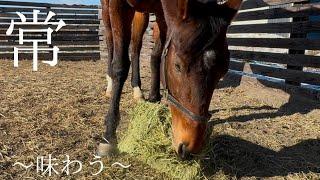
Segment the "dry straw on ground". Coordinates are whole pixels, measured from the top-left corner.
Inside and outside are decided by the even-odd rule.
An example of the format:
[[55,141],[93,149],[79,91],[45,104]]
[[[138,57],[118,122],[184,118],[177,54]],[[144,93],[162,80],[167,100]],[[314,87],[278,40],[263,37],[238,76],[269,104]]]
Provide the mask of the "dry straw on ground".
[[169,111],[164,105],[148,103],[144,102],[145,103],[139,103],[130,113],[130,121],[127,133],[123,137],[119,144],[120,151],[125,152],[137,157],[157,170],[166,173],[173,178],[182,179],[201,179],[201,169],[199,164],[195,160],[191,161],[182,161],[177,158],[171,147],[171,123]]
[[[24,179],[28,177],[36,179],[153,179],[173,179],[160,171],[172,168],[169,172],[178,166],[181,173],[189,173],[190,169],[173,163],[178,163],[170,147],[172,143],[168,137],[158,153],[152,152],[158,159],[149,161],[159,163],[161,159],[165,159],[176,166],[169,166],[156,171],[156,165],[151,166],[137,154],[123,153],[116,157],[103,159],[106,169],[98,176],[91,176],[97,169],[87,165],[93,158],[96,147],[104,131],[104,117],[110,103],[108,99],[104,96],[106,84],[105,73],[105,62],[99,61],[60,62],[57,67],[40,66],[39,72],[32,73],[32,66],[30,61],[21,61],[18,68],[13,68],[12,61],[0,61],[0,131],[0,179]],[[296,96],[285,94],[265,86],[261,87],[250,81],[240,86],[234,85],[235,79],[231,78],[223,81],[215,92],[210,105],[210,112],[213,113],[212,123],[207,156],[198,160],[204,179],[320,179],[320,103],[307,101]],[[65,160],[65,155],[70,155],[71,159],[81,160],[84,164],[84,168],[81,173],[70,176],[57,175],[50,178],[37,173],[34,168],[27,172],[22,168],[12,166],[16,162],[34,162],[39,155],[52,154],[61,161]],[[136,105],[132,100],[132,89],[128,80],[123,91],[120,109],[121,119],[118,130],[119,138],[123,139],[124,135],[131,133],[127,129],[130,117],[127,112],[135,112],[137,117],[141,116],[152,117],[156,111],[149,108],[142,110],[145,106],[155,106],[155,110],[162,105],[152,104]],[[150,89],[150,81],[149,52],[143,54],[141,64],[142,89],[146,90]],[[154,131],[162,130],[163,125],[155,124],[168,115],[166,110],[163,115],[159,117],[155,116],[156,123],[151,122],[154,126],[140,130],[142,140],[147,141],[146,136],[147,129]],[[115,162],[119,162],[125,165],[131,164],[129,170],[110,166]],[[139,125],[147,125],[150,119],[138,119]],[[165,132],[169,135],[171,130],[167,127]],[[131,111],[137,106],[140,111]],[[159,137],[147,136],[158,140]],[[165,153],[165,157],[159,153]]]

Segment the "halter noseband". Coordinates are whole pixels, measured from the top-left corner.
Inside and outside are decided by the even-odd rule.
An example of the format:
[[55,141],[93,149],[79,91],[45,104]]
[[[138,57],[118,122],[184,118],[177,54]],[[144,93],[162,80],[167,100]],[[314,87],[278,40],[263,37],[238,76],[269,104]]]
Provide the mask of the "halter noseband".
[[172,40],[173,35],[172,31],[171,31],[164,47],[163,53],[161,59],[161,70],[162,82],[165,92],[165,98],[170,104],[174,106],[181,111],[184,115],[188,116],[191,120],[198,122],[205,123],[209,122],[208,121],[211,117],[211,115],[209,114],[205,116],[196,114],[191,111],[183,106],[176,98],[172,96],[168,88],[167,80],[167,76],[166,72],[167,66],[166,59],[168,52],[169,47]]

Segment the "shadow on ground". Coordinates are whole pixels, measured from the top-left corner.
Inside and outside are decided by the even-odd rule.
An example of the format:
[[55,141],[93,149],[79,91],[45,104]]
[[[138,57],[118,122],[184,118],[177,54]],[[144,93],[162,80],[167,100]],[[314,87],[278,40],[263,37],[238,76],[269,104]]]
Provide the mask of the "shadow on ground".
[[[271,106],[267,106],[255,107],[245,106],[235,109],[230,110],[258,110],[256,111],[263,110],[272,110],[273,112],[258,113],[236,116],[229,117],[225,119],[214,120],[214,124],[219,124],[227,122],[246,122],[254,120],[271,119],[278,117],[287,116],[292,115],[298,113],[303,114],[307,114],[316,109],[320,109],[320,102],[316,102],[316,101],[301,97],[302,96],[298,94],[290,93],[289,100],[280,107],[279,108],[275,108]],[[240,86],[241,82],[241,76],[235,75],[228,73],[224,79],[219,83],[218,87],[219,89],[228,88],[234,88]],[[271,88],[279,88],[270,83],[260,80],[259,82],[265,86]],[[225,109],[217,109],[210,111],[211,115],[219,111]]]
[[[292,115],[298,113],[303,114],[307,114],[312,111],[316,109],[320,109],[320,103],[312,102],[309,103],[303,100],[302,101],[300,97],[293,95],[291,95],[289,101],[281,106],[280,108],[274,108],[270,106],[252,107],[248,106],[244,106],[240,108],[234,109],[230,109],[233,110],[246,110],[244,109],[251,110],[276,110],[273,112],[257,113],[245,114],[247,115],[232,116],[225,119],[220,119],[213,122],[215,124],[220,124],[228,122],[246,122],[254,120],[272,119],[278,117],[287,116]],[[209,112],[213,114],[224,109],[216,109]]]
[[226,135],[214,137],[210,140],[210,150],[207,155],[210,159],[200,161],[203,169],[203,173],[209,177],[221,170],[226,174],[239,178],[244,177],[254,177],[259,178],[279,176],[286,176],[293,173],[307,173],[311,172],[316,173],[320,173],[320,140],[314,139],[305,140],[293,146],[284,148],[277,152],[242,139]]

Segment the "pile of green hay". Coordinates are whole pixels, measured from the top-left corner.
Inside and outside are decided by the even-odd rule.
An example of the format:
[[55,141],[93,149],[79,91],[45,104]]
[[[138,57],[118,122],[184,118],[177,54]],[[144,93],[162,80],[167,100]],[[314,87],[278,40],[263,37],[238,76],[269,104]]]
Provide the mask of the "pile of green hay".
[[182,161],[177,158],[172,147],[171,128],[171,119],[169,111],[164,105],[145,102],[143,102],[135,106],[129,114],[130,120],[128,131],[123,136],[119,143],[119,150],[122,152],[128,153],[136,157],[160,172],[164,172],[173,178],[182,179],[201,179],[201,169],[199,164],[195,161]]

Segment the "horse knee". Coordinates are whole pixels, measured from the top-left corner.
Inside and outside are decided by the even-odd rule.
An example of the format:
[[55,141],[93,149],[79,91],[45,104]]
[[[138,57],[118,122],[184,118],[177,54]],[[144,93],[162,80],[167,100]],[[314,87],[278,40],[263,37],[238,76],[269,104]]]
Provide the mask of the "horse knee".
[[129,58],[128,60],[122,61],[122,63],[119,62],[121,61],[114,60],[114,62],[112,64],[112,78],[114,81],[115,82],[124,82],[127,78],[130,66],[130,63]]

